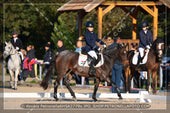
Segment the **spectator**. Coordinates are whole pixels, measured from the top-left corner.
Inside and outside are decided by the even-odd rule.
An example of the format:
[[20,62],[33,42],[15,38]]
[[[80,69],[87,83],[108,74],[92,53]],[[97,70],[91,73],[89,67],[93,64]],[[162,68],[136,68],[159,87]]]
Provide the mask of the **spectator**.
[[[45,63],[46,64],[44,70],[44,77],[46,75],[48,67],[49,67],[50,62],[52,58],[52,56],[53,54],[49,44],[48,42],[45,46],[45,51],[46,51],[43,63]],[[51,78],[50,83],[52,83],[52,79]],[[53,76],[52,77],[53,79]]]
[[[83,45],[81,40],[78,40],[77,43],[77,47],[75,51],[75,52],[79,52],[78,53],[82,51],[82,45]],[[81,84],[81,76],[77,75],[76,76],[76,84]],[[89,85],[89,78],[87,77],[85,77],[86,85]],[[82,35],[81,37],[78,39],[81,39]]]
[[170,45],[168,45],[167,49],[167,53],[166,51],[167,55],[166,56],[161,59],[163,59],[162,62],[161,66],[163,70],[162,69],[163,73],[160,74],[163,74],[163,80],[161,90],[162,88],[162,91],[164,86],[167,90],[170,79]]
[[22,73],[23,81],[25,81],[28,76],[29,75],[36,80],[37,78],[35,76],[34,64],[36,63],[35,58],[35,50],[31,48],[33,47],[30,45],[28,46],[27,47],[27,54],[25,59],[24,60],[23,69],[24,69]]
[[[121,78],[123,78],[122,75],[123,77],[122,73],[123,67],[122,63],[118,60],[116,60],[113,66],[112,71],[112,80],[115,84],[116,83],[117,86],[120,90],[121,82]],[[114,42],[107,48],[110,48],[118,46],[120,42],[120,37],[118,36],[114,38]],[[116,93],[116,91],[114,87],[112,85],[112,93]]]
[[63,51],[65,50],[65,46],[63,45],[63,41],[59,40],[57,43],[58,47],[59,47],[57,53],[55,54],[58,54]]
[[[59,40],[57,43],[58,47],[59,47],[57,53],[56,51],[56,55],[57,55],[61,52],[65,50],[65,46],[63,45],[63,41]],[[62,85],[64,85],[64,82],[65,76],[62,81]]]

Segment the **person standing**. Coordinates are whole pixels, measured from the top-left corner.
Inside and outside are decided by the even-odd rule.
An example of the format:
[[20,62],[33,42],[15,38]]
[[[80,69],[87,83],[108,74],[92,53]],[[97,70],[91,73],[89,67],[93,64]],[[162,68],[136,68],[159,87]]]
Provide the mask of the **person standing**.
[[[45,56],[43,62],[45,64],[44,73],[44,77],[46,75],[49,65],[53,55],[53,53],[51,49],[49,44],[47,43],[45,46]],[[51,76],[50,83],[52,83],[52,80],[53,76]]]
[[[78,53],[82,51],[82,45],[83,47],[82,41],[82,37],[84,36],[80,36],[78,42],[77,40],[77,45],[76,43],[77,47],[75,51],[75,52],[79,52]],[[76,84],[81,84],[81,76],[77,75],[76,76]],[[89,85],[89,78],[87,77],[85,77],[86,85]]]
[[96,71],[94,66],[97,64],[97,60],[98,58],[96,52],[96,51],[99,52],[100,50],[100,48],[96,45],[96,41],[102,45],[103,45],[104,48],[106,48],[106,44],[98,38],[98,37],[94,32],[94,23],[91,21],[87,21],[85,25],[86,27],[85,38],[86,46],[84,48],[85,52],[87,53],[89,58],[91,59],[90,62],[89,67],[90,65],[89,70],[89,75],[96,76]]
[[[112,76],[111,77],[113,82],[116,83],[117,86],[120,90],[121,82],[121,78],[123,77],[122,73],[123,69],[123,64],[118,60],[116,60],[112,68]],[[114,42],[109,46],[108,47],[108,48],[117,47],[119,45],[120,41],[120,38],[121,37],[117,36],[114,38]],[[112,85],[112,93],[116,93],[116,91],[114,87]]]
[[[61,52],[65,50],[65,46],[63,45],[63,41],[62,40],[58,40],[57,45],[59,47],[56,53],[57,56],[60,52]],[[61,83],[63,85],[64,85],[64,81],[65,77],[64,77]]]
[[57,55],[61,52],[65,50],[65,46],[63,45],[63,41],[59,40],[57,43],[58,48],[59,47],[57,52],[56,53]]
[[139,49],[138,47],[139,51],[139,57],[137,65],[137,68],[141,62],[142,64],[142,59],[144,55],[144,51],[145,49],[149,50],[153,42],[153,36],[151,31],[149,29],[148,31],[148,26],[149,26],[147,21],[143,21],[141,25],[142,29],[139,33]]
[[29,74],[32,78],[37,79],[35,76],[34,64],[36,63],[35,58],[35,51],[36,50],[32,49],[32,45],[28,45],[30,46],[27,46],[27,54],[25,60],[24,58],[23,71],[22,73],[23,81],[25,81]]

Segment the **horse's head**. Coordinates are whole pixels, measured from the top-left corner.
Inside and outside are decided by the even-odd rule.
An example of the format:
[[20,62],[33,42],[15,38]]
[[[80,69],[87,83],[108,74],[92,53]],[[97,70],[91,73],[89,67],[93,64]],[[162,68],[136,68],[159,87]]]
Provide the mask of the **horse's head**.
[[163,55],[164,47],[164,39],[162,38],[158,38],[154,41],[153,46],[155,48],[153,48],[158,59],[160,61]]
[[13,50],[15,50],[13,46],[10,42],[6,43],[8,42],[5,42],[5,48],[3,54],[4,58],[8,57],[10,55],[15,53],[15,51]]
[[122,45],[118,45],[117,49],[118,47],[118,53],[119,51],[118,56],[119,61],[120,61],[124,64],[128,64],[129,62],[127,61],[129,61],[127,57],[127,55],[126,46]]
[[128,62],[127,55],[126,46],[118,45],[117,47],[113,47],[108,49],[105,49],[107,50],[103,52],[103,54],[113,59],[117,58],[115,59],[117,59],[124,64],[126,63],[124,62]]
[[161,58],[163,55],[164,47],[164,43],[157,43],[157,52],[158,58]]

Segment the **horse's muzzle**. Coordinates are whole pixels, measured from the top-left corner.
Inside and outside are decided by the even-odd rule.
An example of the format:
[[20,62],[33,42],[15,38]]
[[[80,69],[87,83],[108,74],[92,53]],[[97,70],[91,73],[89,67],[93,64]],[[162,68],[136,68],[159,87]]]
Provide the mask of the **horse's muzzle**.
[[6,59],[8,55],[5,51],[3,54],[4,59],[5,57]]

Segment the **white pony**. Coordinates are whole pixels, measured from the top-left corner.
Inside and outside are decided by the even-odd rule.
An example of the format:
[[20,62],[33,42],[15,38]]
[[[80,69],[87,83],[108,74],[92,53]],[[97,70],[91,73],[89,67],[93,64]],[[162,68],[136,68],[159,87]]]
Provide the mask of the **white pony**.
[[10,84],[11,88],[14,88],[12,89],[17,90],[17,86],[18,74],[20,74],[21,66],[21,60],[19,55],[13,46],[10,42],[6,43],[8,42],[5,42],[6,46],[5,45],[5,49],[3,53],[4,58],[8,57],[9,55],[9,59],[7,65],[10,75]]

